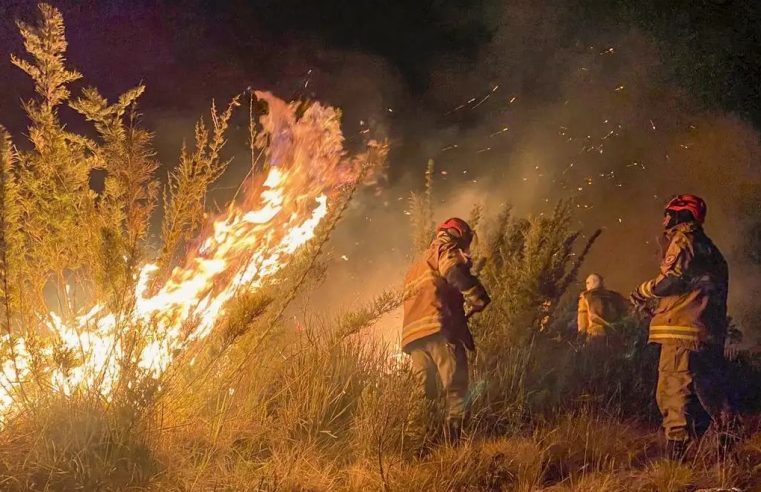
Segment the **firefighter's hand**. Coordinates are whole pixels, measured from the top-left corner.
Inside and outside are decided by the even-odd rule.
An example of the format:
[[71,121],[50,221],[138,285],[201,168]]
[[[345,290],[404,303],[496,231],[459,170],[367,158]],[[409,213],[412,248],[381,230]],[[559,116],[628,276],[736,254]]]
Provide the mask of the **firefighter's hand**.
[[651,316],[653,315],[650,304],[650,299],[642,295],[639,291],[635,291],[635,292],[631,294],[630,299],[634,308],[634,313],[639,316]]
[[486,307],[488,303],[482,300],[478,302],[467,302],[466,315],[469,319],[473,315],[477,313],[482,312]]
[[649,299],[645,298],[638,290],[631,293],[629,299],[631,303],[635,308],[635,309],[639,310],[644,307],[647,303]]
[[472,305],[467,305],[465,312],[465,316],[468,320],[472,318],[475,314],[480,312],[483,311],[483,308],[478,309]]
[[491,301],[491,300],[484,288],[480,284],[464,293],[464,298],[470,314],[483,311]]
[[466,319],[472,318],[475,314],[483,311],[486,307],[488,303],[486,302],[473,303],[467,302],[465,312]]

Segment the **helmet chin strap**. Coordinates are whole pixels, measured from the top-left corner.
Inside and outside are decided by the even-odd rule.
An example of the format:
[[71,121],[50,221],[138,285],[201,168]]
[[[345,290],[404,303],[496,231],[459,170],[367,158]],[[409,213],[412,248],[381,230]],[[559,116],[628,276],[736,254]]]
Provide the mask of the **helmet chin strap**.
[[673,227],[682,223],[695,221],[695,220],[691,213],[687,211],[681,211],[677,212],[669,211],[665,211],[664,216],[663,225],[665,229],[670,229]]

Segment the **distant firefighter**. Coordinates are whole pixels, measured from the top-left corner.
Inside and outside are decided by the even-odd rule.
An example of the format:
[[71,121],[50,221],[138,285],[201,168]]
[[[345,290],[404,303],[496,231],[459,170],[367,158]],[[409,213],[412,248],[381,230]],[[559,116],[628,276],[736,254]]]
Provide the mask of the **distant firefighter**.
[[472,263],[469,254],[469,248],[473,238],[473,231],[463,219],[451,218],[438,225],[436,237],[422,256],[413,263],[405,278],[405,294],[402,345],[403,350],[410,355],[414,372],[425,392],[426,397],[432,400],[440,396],[439,385],[446,399],[447,411],[446,437],[452,443],[457,443],[460,437],[463,419],[467,409],[468,373],[466,349],[474,350],[474,341],[467,324],[468,315],[482,310],[489,304],[490,298],[478,278],[471,273]]
[[702,435],[712,421],[725,431],[731,416],[726,393],[726,362],[724,356],[724,347],[727,330],[728,265],[721,253],[704,232],[702,227],[707,211],[706,203],[697,196],[687,194],[674,197],[666,205],[663,224],[665,229],[662,239],[663,254],[658,275],[638,287],[631,297],[635,307],[654,302],[648,340],[661,345],[656,399],[661,412],[669,451],[673,457],[682,457],[690,439]]
[[605,338],[611,325],[622,318],[628,310],[625,298],[620,294],[605,288],[603,277],[596,273],[591,273],[585,281],[586,289],[579,297],[577,316],[578,332],[589,341],[600,340]]

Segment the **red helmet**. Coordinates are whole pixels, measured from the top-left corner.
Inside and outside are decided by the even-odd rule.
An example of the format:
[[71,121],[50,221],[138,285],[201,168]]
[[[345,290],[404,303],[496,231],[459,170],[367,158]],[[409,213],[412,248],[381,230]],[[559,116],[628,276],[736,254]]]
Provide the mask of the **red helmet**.
[[674,197],[668,202],[665,208],[666,213],[670,212],[675,213],[685,210],[691,213],[695,221],[701,224],[704,222],[707,212],[707,207],[705,201],[701,198],[695,195],[689,194],[682,194]]
[[452,230],[456,231],[457,238],[461,239],[469,244],[472,240],[474,235],[473,231],[466,221],[455,217],[446,220],[439,224],[436,229],[436,233],[443,231]]

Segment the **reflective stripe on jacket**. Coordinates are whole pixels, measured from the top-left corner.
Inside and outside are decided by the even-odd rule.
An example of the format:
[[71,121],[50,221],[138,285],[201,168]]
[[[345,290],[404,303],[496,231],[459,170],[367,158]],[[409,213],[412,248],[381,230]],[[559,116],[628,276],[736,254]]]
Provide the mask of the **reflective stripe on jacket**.
[[473,337],[468,329],[464,306],[466,298],[471,305],[483,307],[489,302],[488,296],[479,281],[470,271],[471,263],[469,258],[447,234],[440,234],[422,256],[413,263],[405,278],[405,289],[404,314],[402,334],[402,347],[405,351],[410,343],[441,331],[449,340],[462,342],[471,351],[474,347]]

